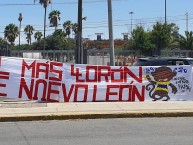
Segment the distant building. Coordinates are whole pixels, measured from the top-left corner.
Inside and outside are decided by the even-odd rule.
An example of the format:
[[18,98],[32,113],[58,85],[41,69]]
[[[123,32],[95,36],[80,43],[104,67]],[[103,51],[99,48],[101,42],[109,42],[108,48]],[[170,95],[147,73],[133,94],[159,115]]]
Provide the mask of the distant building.
[[[109,48],[109,40],[99,40],[101,41],[97,40],[87,40],[86,44],[87,43],[86,47],[87,45],[87,48],[91,49],[92,48],[102,49]],[[125,43],[127,42],[127,40],[117,39],[118,40],[114,40],[114,48],[123,48]]]

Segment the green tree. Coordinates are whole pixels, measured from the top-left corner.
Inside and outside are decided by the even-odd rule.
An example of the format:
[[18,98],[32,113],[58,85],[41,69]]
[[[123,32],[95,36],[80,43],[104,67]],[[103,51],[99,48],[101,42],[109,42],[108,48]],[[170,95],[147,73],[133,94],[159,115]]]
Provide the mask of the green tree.
[[190,32],[186,31],[185,32],[185,36],[181,35],[179,35],[178,41],[181,49],[184,49],[193,50],[193,33],[191,30]]
[[155,45],[156,50],[156,54],[159,55],[161,54],[161,49],[167,48],[171,42],[172,38],[174,38],[176,34],[177,36],[178,31],[178,27],[173,23],[169,24],[166,24],[166,25],[159,22],[155,22],[157,23],[153,26],[153,29],[151,33],[151,40],[154,45]]
[[6,48],[7,44],[7,43],[1,36],[0,39],[0,47],[2,48]]
[[133,46],[133,44],[134,44],[132,39],[128,39],[128,41],[124,43],[123,48],[123,49],[128,50],[132,50]]
[[32,44],[32,48],[36,50],[43,50],[44,46],[44,41],[45,40],[41,39],[40,40],[33,43]]
[[69,39],[70,37],[72,25],[71,21],[69,20],[63,23],[63,27],[65,31],[68,36]]
[[145,31],[143,27],[142,26],[138,26],[133,30],[132,35],[132,43],[133,43],[132,45],[133,49],[140,53],[142,53],[144,55],[151,55],[151,51],[153,47],[153,43],[152,45],[150,38],[150,33]]
[[26,38],[29,45],[30,44],[31,46],[31,37],[33,34],[34,29],[33,26],[29,25],[27,25],[24,29],[24,31],[27,36]]
[[58,50],[63,49],[63,45],[64,43],[56,37],[52,35],[48,35],[50,36],[47,36],[46,41],[47,39],[47,49],[50,50]]
[[19,29],[16,25],[12,23],[13,24],[10,24],[5,27],[4,34],[5,38],[12,44],[14,44],[15,40],[18,36],[19,34]]
[[55,30],[55,32],[53,34],[53,36],[64,42],[68,41],[67,40],[66,38],[67,34],[63,31],[61,30],[63,29],[59,29]]
[[167,46],[168,49],[174,49],[179,48],[179,44],[177,40],[178,40],[180,34],[179,33],[179,27],[175,26],[177,25],[173,23],[170,24],[171,30],[171,35],[169,43]]
[[4,44],[4,40],[1,36],[0,39],[0,45]]
[[47,49],[63,50],[74,49],[76,48],[75,40],[70,38],[68,39],[66,39],[67,35],[64,31],[61,30],[63,29],[57,29],[53,34],[48,36],[46,40],[47,40]]
[[49,13],[49,17],[48,17],[50,21],[50,25],[51,27],[55,27],[55,31],[58,26],[58,22],[60,19],[60,13],[61,15],[60,11],[56,10],[53,10],[53,11]]
[[34,36],[35,40],[40,41],[43,35],[42,32],[38,31],[34,34]]

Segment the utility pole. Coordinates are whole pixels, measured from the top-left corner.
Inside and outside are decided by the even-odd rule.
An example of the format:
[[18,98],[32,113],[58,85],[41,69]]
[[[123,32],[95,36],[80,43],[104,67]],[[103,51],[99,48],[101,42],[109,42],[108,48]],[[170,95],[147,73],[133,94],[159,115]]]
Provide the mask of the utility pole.
[[186,15],[186,31],[188,31],[188,12],[184,15]]
[[83,54],[82,39],[82,0],[78,0],[78,24],[77,39],[77,63],[82,64],[83,64]]
[[[131,25],[130,36],[132,40],[132,30],[133,32],[132,27],[132,15],[135,13],[131,11],[131,12],[128,13],[131,15]],[[133,48],[133,41],[132,43],[133,39],[131,42],[132,47],[131,51],[133,52],[131,52],[133,56],[134,58],[135,56]],[[133,61],[131,63],[133,66]]]
[[108,0],[108,18],[109,32],[109,42],[110,56],[110,65],[113,66],[115,65],[114,58],[114,47],[113,32],[112,17],[112,0]]
[[132,15],[135,13],[131,11],[131,12],[128,13],[131,15],[131,25],[130,36],[132,32]]

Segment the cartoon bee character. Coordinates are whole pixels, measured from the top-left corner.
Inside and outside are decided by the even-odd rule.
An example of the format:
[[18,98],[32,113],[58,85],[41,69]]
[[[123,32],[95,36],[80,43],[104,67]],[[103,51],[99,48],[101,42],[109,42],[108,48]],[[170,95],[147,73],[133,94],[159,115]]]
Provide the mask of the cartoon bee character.
[[[149,75],[146,75],[147,80],[150,82],[147,86],[146,84],[146,90],[150,91],[149,92],[149,96],[153,99],[153,101],[164,99],[162,98],[166,97],[166,99],[162,101],[168,101],[170,98],[168,94],[168,87],[169,85],[172,89],[172,93],[176,94],[175,93],[177,92],[177,88],[171,83],[170,82],[173,78],[177,74],[176,71],[172,71],[170,67],[168,67],[162,66],[164,67],[160,67],[156,68],[154,72],[151,72],[152,77],[153,75],[154,80],[151,79]],[[160,97],[156,97],[156,95],[158,96]],[[151,85],[152,87],[152,88],[150,87]]]

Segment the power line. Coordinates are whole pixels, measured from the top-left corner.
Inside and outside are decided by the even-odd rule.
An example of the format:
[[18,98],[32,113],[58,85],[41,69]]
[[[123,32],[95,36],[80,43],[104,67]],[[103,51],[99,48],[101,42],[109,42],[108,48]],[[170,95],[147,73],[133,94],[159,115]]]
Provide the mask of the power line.
[[[101,23],[102,22],[97,22],[102,24],[97,24],[97,23],[96,21],[94,25],[94,23],[92,24],[88,24],[86,23],[83,28],[84,29],[99,28],[107,28],[108,26],[108,21],[104,21]],[[124,27],[130,25],[129,22],[131,21],[126,22],[128,21],[122,20],[124,21],[120,20],[116,20],[115,19],[114,24],[113,26],[118,27]],[[149,24],[153,24],[157,21],[156,20],[152,21],[154,20],[149,21],[145,21],[142,19],[137,19],[142,21],[138,22],[134,22],[133,25],[140,25]],[[42,25],[33,25],[31,26],[38,28],[34,30],[37,31],[43,31],[43,29],[38,29],[44,26]],[[168,19],[169,22],[175,22],[180,21],[184,20],[183,21],[187,19],[185,18],[180,18],[182,19],[178,19],[172,20],[173,19]],[[51,28],[47,30],[47,31],[51,31],[56,29],[52,28],[49,27],[49,25],[47,25],[46,28]],[[0,30],[5,28],[7,26],[2,26],[1,24],[0,29]],[[193,18],[189,18],[188,20],[193,20]],[[24,28],[27,24],[26,25],[22,25]],[[163,19],[162,21],[164,21]]]
[[[7,3],[3,4],[0,4],[0,6],[29,6],[40,5],[42,4],[37,3],[33,4],[35,3],[16,3],[10,4],[12,3]],[[76,4],[79,2],[75,1],[73,2],[66,2],[52,3],[54,5],[67,5]],[[91,0],[83,2],[84,3],[95,3],[106,2],[106,0],[96,0],[90,1]],[[127,1],[125,0],[112,0],[115,1]]]
[[[108,23],[108,21],[101,21],[97,22],[91,22],[85,23],[85,24],[84,27],[85,25],[84,29],[87,28],[94,28],[107,27]],[[134,22],[133,25],[146,24],[151,24],[157,22],[155,21],[159,21],[156,18],[152,19],[154,18],[149,19],[147,18],[143,19],[133,19]],[[131,21],[127,20],[114,20],[114,26],[123,26],[130,25],[129,22]],[[185,21],[187,18],[186,19],[184,15],[184,18],[172,19],[168,19],[168,21],[173,22],[181,21]],[[31,25],[34,27],[39,28],[43,27],[43,25]],[[0,25],[0,29],[3,29],[7,26],[5,25]],[[193,18],[193,17],[189,17],[188,20],[192,20]],[[29,24],[24,24],[22,26],[24,27]],[[50,28],[48,24],[46,27],[49,28]],[[159,18],[163,20],[164,17],[161,17],[163,18]],[[175,15],[174,17],[176,17]]]

